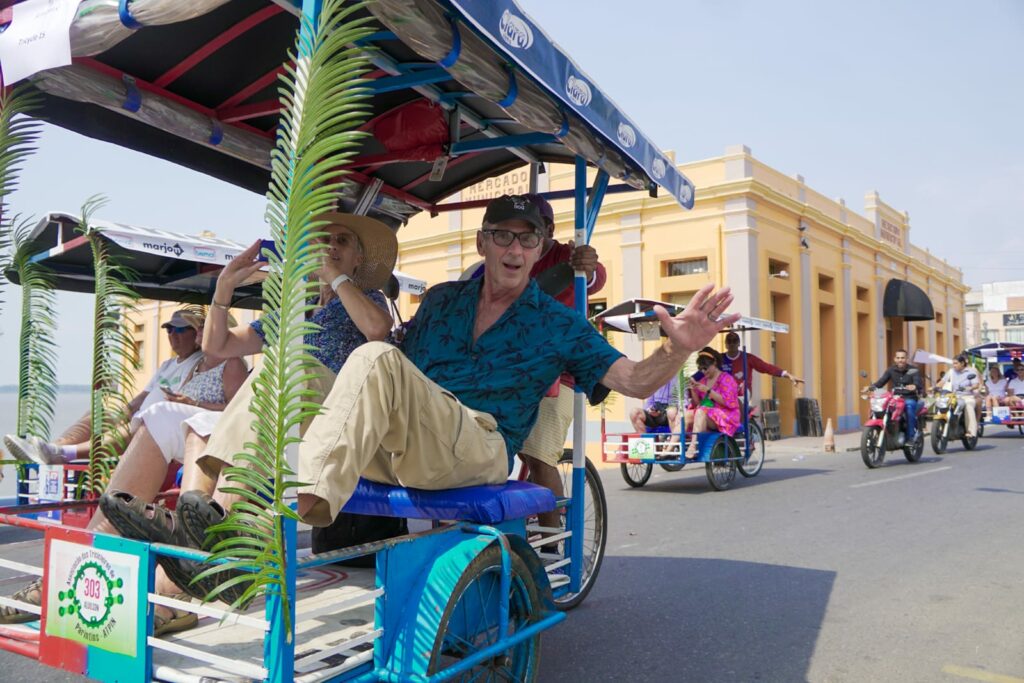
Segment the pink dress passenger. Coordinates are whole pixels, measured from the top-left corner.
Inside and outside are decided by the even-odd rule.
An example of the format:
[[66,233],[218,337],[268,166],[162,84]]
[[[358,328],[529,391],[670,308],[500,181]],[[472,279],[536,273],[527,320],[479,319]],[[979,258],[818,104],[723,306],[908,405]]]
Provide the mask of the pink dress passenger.
[[[706,411],[708,417],[717,427],[718,431],[731,436],[735,434],[741,423],[740,406],[738,398],[738,385],[735,379],[730,373],[720,372],[718,377],[711,389],[720,394],[725,402],[725,407],[716,402],[713,407],[698,408]],[[706,387],[706,378],[696,381]]]

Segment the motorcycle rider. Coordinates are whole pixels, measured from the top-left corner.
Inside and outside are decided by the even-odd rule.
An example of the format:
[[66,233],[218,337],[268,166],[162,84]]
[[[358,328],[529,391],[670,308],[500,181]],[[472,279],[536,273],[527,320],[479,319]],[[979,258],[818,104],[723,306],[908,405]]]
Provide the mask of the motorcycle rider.
[[909,366],[907,351],[900,348],[894,355],[893,365],[889,367],[877,381],[864,388],[865,393],[869,391],[881,388],[891,382],[893,392],[902,396],[905,402],[906,428],[906,443],[912,443],[916,434],[917,416],[920,398],[924,391],[923,375],[916,369]]
[[953,361],[953,369],[947,373],[943,389],[956,393],[958,400],[963,402],[965,419],[966,433],[967,438],[973,438],[977,432],[976,392],[980,385],[978,375],[975,369],[968,366],[965,354],[960,354]]

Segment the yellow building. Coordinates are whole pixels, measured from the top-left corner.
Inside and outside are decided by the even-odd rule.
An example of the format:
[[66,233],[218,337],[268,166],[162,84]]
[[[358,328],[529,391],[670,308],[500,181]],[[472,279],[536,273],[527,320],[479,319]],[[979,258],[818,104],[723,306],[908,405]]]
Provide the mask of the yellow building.
[[[748,147],[734,146],[721,156],[679,166],[698,188],[694,210],[685,212],[671,197],[632,192],[607,195],[591,241],[608,271],[608,285],[590,301],[591,312],[636,296],[683,304],[706,282],[732,286],[736,299],[732,310],[789,324],[789,335],[750,334],[747,349],[807,380],[804,395],[819,399],[823,421],[830,418],[839,430],[857,429],[866,410],[857,388],[877,379],[897,348],[923,349],[948,356],[962,349],[965,287],[959,270],[911,243],[910,217],[883,202],[876,191],[866,194],[863,215],[850,210],[843,200],[832,200],[808,187],[801,176],[789,177],[753,157]],[[399,269],[431,284],[454,279],[478,260],[474,236],[482,221],[482,207],[417,217],[400,231]],[[910,282],[928,294],[934,308],[934,320],[910,323],[883,316],[883,292],[891,280]],[[449,201],[468,201],[528,190],[529,171],[522,169],[464,190]],[[769,381],[755,380],[754,398],[779,398],[783,434],[792,434],[795,427],[795,395],[789,381]],[[538,191],[572,189],[573,169],[555,166],[539,176]],[[568,241],[573,235],[573,201],[554,201],[557,240]],[[636,360],[653,350],[631,336],[613,334],[612,342]],[[616,401],[608,418],[624,426],[626,413],[638,401],[630,399]],[[406,318],[414,312],[418,298],[403,293],[400,308]]]

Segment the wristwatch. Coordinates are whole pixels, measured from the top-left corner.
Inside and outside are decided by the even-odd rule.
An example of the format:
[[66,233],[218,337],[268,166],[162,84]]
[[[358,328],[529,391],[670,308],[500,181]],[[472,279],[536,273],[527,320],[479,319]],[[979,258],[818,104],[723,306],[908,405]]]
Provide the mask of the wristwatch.
[[341,274],[335,278],[331,282],[331,288],[336,291],[337,289],[342,283],[351,281],[351,277],[345,274]]

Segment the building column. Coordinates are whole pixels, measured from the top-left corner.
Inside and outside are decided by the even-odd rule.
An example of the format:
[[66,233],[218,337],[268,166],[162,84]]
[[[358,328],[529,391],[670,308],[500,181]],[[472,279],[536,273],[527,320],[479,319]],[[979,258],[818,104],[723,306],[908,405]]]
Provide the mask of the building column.
[[876,347],[876,359],[875,378],[868,378],[872,381],[881,375],[890,360],[886,357],[885,341],[884,290],[886,281],[880,255],[875,253],[875,275],[877,334]]
[[[625,214],[620,217],[620,248],[622,268],[621,279],[623,300],[643,297],[642,227],[640,213]],[[623,340],[623,351],[628,358],[642,358],[643,346],[637,335],[628,334],[620,336]],[[633,409],[642,406],[642,400],[625,396],[625,416],[628,421],[628,416]]]
[[813,395],[815,384],[815,368],[813,363],[814,337],[812,330],[812,297],[810,255],[808,250],[802,249],[800,253],[800,298],[801,320],[801,344],[803,352],[803,375],[809,395]]
[[[942,355],[949,357],[958,351],[952,347],[952,316],[951,311],[953,304],[949,286],[945,284],[944,289],[945,293],[944,333],[946,348],[941,351]],[[980,343],[980,315],[976,321],[975,333],[977,336],[977,343]],[[966,339],[966,333],[965,331],[962,342],[965,347],[969,346]],[[966,328],[966,320],[963,320],[962,327]]]
[[[733,310],[752,317],[759,317],[759,287],[760,279],[758,253],[758,240],[757,221],[754,215],[756,204],[752,199],[746,198],[728,199],[725,203],[723,237],[724,261],[728,284],[734,297]],[[747,350],[756,355],[760,355],[760,333],[752,333],[747,338]],[[755,373],[752,379],[752,397],[760,396],[759,374]]]
[[842,295],[843,317],[843,336],[845,391],[843,397],[844,404],[840,415],[838,429],[842,431],[852,431],[859,428],[859,413],[857,409],[857,392],[858,384],[855,378],[853,343],[853,318],[856,306],[852,286],[852,260],[849,250],[849,241],[844,237],[841,242],[842,248]]
[[[456,280],[461,276],[466,267],[463,261],[463,248],[462,239],[457,244],[449,244],[446,250],[448,256],[446,266],[447,278],[449,281]],[[463,211],[457,210],[448,212],[448,233],[461,232],[463,224]],[[454,203],[460,201],[461,197],[461,191],[453,195],[451,199]]]

